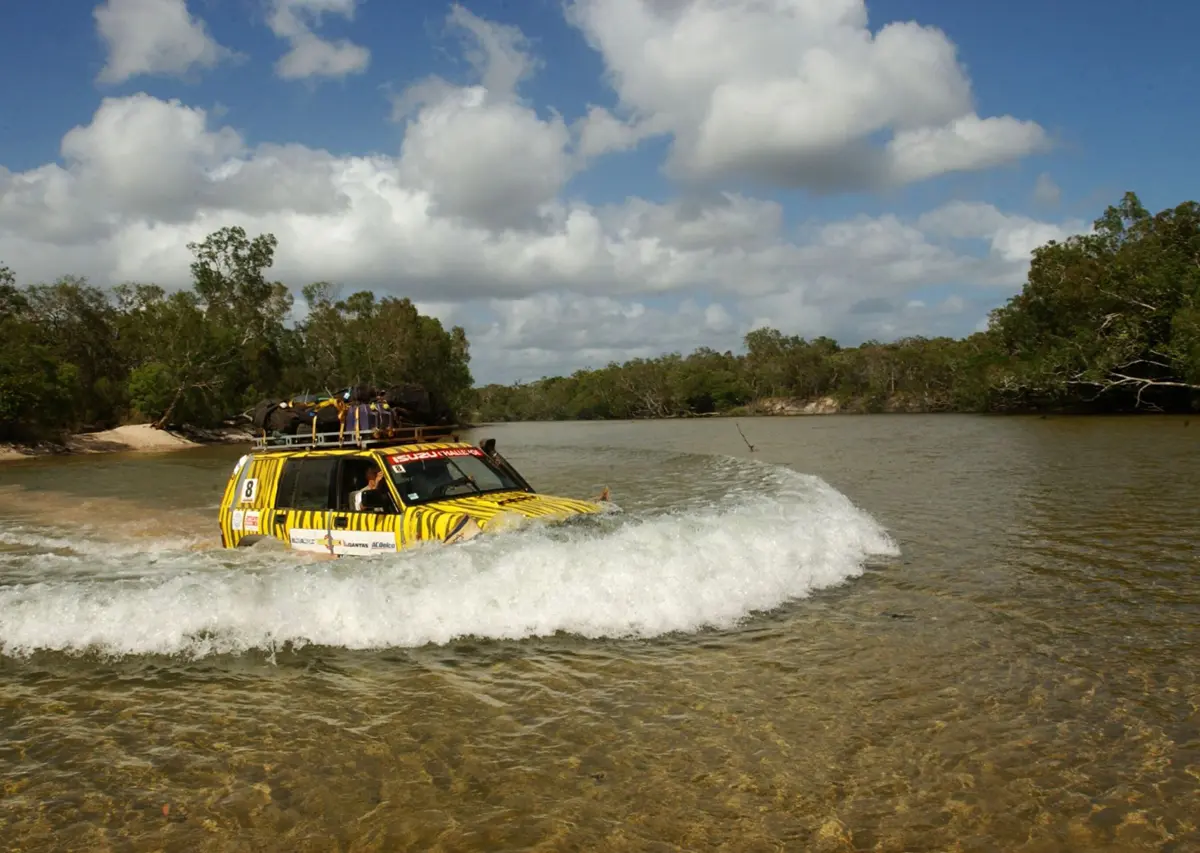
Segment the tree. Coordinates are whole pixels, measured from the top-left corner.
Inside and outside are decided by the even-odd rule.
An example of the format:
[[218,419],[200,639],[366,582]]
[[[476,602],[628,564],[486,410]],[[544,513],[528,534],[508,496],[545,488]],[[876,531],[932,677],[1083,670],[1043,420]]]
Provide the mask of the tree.
[[1061,404],[1075,400],[1117,408],[1177,408],[1187,405],[1199,388],[1196,372],[1196,308],[1200,301],[1200,207],[1192,201],[1150,217],[1134,193],[1127,193],[1119,206],[1110,206],[1094,224],[1094,233],[1075,236],[1061,243],[1053,241],[1035,250],[1026,288],[991,316],[991,331],[1013,364],[997,378],[1000,391],[1024,400],[1039,399]]
[[249,239],[241,226],[230,226],[212,233],[203,242],[187,244],[196,259],[191,265],[194,289],[213,336],[235,356],[222,365],[223,375],[209,377],[215,388],[218,384],[230,408],[246,409],[265,393],[279,384],[283,370],[281,346],[284,335],[284,323],[292,308],[293,298],[284,284],[267,280],[266,272],[273,264],[277,240],[272,233]]

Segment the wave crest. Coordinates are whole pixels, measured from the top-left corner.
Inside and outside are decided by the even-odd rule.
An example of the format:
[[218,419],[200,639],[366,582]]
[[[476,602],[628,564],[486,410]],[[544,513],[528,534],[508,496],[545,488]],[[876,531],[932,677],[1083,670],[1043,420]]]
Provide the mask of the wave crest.
[[588,520],[587,523],[482,537],[464,545],[318,563],[291,553],[181,549],[177,540],[135,556],[126,544],[108,548],[88,541],[76,555],[53,555],[54,563],[81,562],[73,571],[47,564],[48,554],[23,559],[36,560],[52,577],[0,588],[0,654],[25,655],[40,649],[105,655],[182,654],[191,657],[313,644],[361,650],[446,643],[457,638],[519,639],[564,632],[589,638],[651,636],[732,627],[754,613],[773,609],[860,575],[870,558],[899,554],[890,536],[866,513],[820,479],[764,464],[717,462],[709,482],[724,495],[665,513],[628,513]]

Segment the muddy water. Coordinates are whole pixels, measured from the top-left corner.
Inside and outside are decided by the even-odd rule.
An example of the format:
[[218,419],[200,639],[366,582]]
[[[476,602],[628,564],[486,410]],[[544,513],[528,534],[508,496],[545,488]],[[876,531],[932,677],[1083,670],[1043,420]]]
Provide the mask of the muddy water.
[[285,553],[216,550],[215,502],[239,449],[206,449],[153,457],[90,457],[2,466],[0,482],[0,850],[798,850],[1195,851],[1200,838],[1200,420],[883,417],[742,420],[752,454],[730,421],[500,426],[483,430],[542,491],[588,497],[608,484],[623,512],[579,527],[516,534],[425,553],[322,563]]

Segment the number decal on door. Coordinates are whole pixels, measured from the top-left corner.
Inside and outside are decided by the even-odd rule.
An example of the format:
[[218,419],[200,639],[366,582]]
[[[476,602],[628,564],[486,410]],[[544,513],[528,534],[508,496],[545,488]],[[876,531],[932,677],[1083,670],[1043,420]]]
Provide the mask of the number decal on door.
[[256,497],[258,486],[258,478],[250,478],[245,481],[242,492],[240,502],[243,503],[252,503]]

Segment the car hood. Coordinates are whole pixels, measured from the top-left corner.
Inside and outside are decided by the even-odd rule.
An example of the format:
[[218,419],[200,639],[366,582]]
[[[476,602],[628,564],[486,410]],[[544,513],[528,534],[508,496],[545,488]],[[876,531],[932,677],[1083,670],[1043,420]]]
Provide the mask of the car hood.
[[574,516],[602,512],[604,508],[599,504],[594,502],[521,491],[506,491],[481,495],[461,496],[437,502],[434,506],[443,511],[462,512],[475,520],[481,529],[497,529],[528,520],[561,521]]

